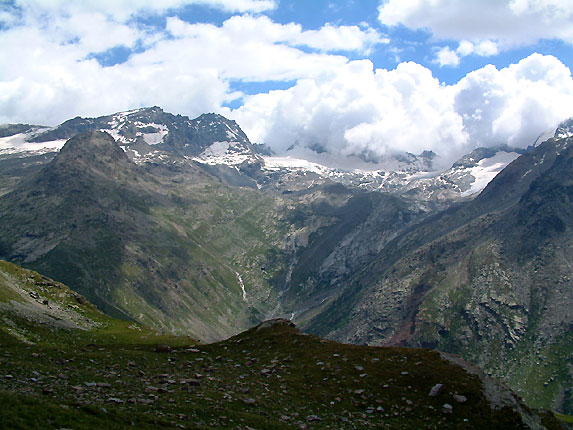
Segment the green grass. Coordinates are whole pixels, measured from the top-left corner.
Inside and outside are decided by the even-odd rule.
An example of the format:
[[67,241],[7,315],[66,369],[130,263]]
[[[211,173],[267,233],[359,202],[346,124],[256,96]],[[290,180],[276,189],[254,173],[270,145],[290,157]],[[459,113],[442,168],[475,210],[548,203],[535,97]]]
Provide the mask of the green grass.
[[[160,333],[131,322],[111,318],[62,285],[35,273],[1,262],[0,271],[13,290],[21,293],[22,303],[37,313],[23,313],[6,306],[0,309],[0,421],[2,428],[19,429],[70,428],[77,429],[99,428],[119,429],[136,427],[145,429],[178,428],[220,429],[227,428],[285,429],[307,425],[313,428],[377,428],[386,426],[399,429],[422,428],[476,428],[493,429],[522,428],[518,416],[509,410],[493,411],[484,397],[480,380],[428,350],[397,348],[380,348],[340,344],[304,334],[284,323],[264,328],[256,327],[224,341],[211,344],[199,344],[191,337]],[[76,321],[79,317],[92,322],[85,329],[71,328],[49,318],[49,314]],[[445,384],[439,397],[429,398],[428,391],[437,383]],[[40,300],[29,295],[30,290],[50,299],[52,308],[43,307]],[[444,403],[454,404],[455,414],[447,415],[440,411]],[[454,394],[466,395],[468,402],[458,404],[453,399]],[[8,288],[6,284],[0,284],[0,293]]]
[[[136,344],[132,334],[118,337],[119,327],[100,334],[99,343],[84,344],[89,338],[76,338],[67,345],[48,347],[2,343],[0,375],[4,377],[0,420],[11,428],[86,428],[100,426],[104,428],[173,428],[177,426],[188,428],[246,428],[268,429],[295,428],[307,423],[312,428],[375,428],[387,425],[391,428],[477,428],[492,429],[521,428],[516,415],[508,411],[492,411],[483,396],[479,379],[443,360],[435,352],[400,348],[378,348],[338,344],[302,334],[290,327],[281,326],[249,331],[223,342],[191,347],[177,337],[150,338],[159,343],[170,344],[173,349],[159,353],[153,342]],[[427,397],[429,390],[436,383],[444,384],[444,391],[436,398]],[[447,416],[440,411],[445,402],[454,404],[455,413]],[[456,404],[451,397],[455,393],[466,396],[468,402]],[[367,408],[384,407],[384,412],[369,413]],[[191,378],[199,382],[197,386],[181,382]],[[310,415],[317,415],[321,421],[307,421]]]
[[556,418],[561,421],[568,424],[573,424],[573,416],[562,414],[555,412],[553,414],[555,417]]

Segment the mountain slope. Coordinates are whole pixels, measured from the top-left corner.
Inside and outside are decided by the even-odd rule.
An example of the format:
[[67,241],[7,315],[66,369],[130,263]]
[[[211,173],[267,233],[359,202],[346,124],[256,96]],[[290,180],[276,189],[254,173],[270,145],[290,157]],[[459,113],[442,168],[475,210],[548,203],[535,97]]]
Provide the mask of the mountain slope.
[[371,264],[354,277],[347,292],[307,326],[310,330],[336,339],[358,343],[424,346],[459,354],[507,382],[532,405],[558,408],[571,413],[573,377],[570,366],[573,344],[571,336],[573,297],[571,286],[573,269],[572,227],[573,213],[573,146],[571,138],[549,140],[513,162],[488,185],[478,198],[426,220],[400,236],[388,245]]
[[[265,217],[273,224],[274,200],[247,190],[230,190],[199,168],[192,165],[150,166],[145,168],[132,163],[110,136],[101,132],[87,132],[69,140],[57,157],[35,176],[19,185],[16,190],[0,197],[0,218],[4,227],[0,233],[0,255],[43,271],[52,277],[66,282],[110,314],[132,318],[172,330],[190,329],[202,338],[222,337],[250,323],[250,303],[243,298],[240,276],[235,268],[248,266],[245,261],[257,256],[246,254],[251,246],[266,249],[273,240],[256,224]],[[251,295],[268,295],[268,283],[252,284]],[[213,227],[225,221],[231,211],[237,217],[213,235]]]
[[135,324],[112,319],[100,313],[84,299],[64,286],[38,274],[0,261],[0,342],[3,354],[0,420],[5,428],[64,428],[89,429],[96,425],[109,429],[138,428],[230,428],[245,427],[266,429],[311,427],[348,429],[387,426],[398,429],[423,428],[543,429],[542,423],[557,429],[558,423],[552,416],[529,411],[512,392],[460,361],[431,351],[400,348],[379,348],[338,344],[301,333],[290,322],[283,320],[268,321],[225,341],[208,345],[197,345],[191,339],[155,333]]

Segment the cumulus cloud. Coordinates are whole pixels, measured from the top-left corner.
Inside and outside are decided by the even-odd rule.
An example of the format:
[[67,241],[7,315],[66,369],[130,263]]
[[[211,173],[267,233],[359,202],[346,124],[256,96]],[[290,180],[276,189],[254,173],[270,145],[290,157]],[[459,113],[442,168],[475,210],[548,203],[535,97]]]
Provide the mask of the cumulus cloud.
[[438,50],[436,57],[436,61],[441,67],[446,66],[455,66],[459,65],[459,57],[457,53],[446,46]]
[[488,40],[482,41],[475,44],[466,40],[462,40],[455,51],[448,46],[445,46],[437,50],[434,62],[440,65],[440,67],[448,66],[457,67],[460,63],[460,57],[464,57],[470,55],[475,55],[489,57],[498,54],[498,48],[496,43]]
[[[333,51],[367,51],[374,44],[385,42],[376,31],[367,27],[326,25],[320,29],[303,31],[300,25],[275,23],[265,16],[240,15],[232,17],[219,26],[211,24],[190,24],[175,17],[166,18],[166,29],[158,32],[132,22],[119,22],[99,12],[85,12],[76,14],[54,15],[48,21],[33,14],[23,16],[20,23],[0,32],[0,43],[4,54],[0,59],[0,122],[38,122],[51,125],[76,115],[92,116],[140,106],[159,105],[169,110],[193,116],[208,111],[224,111],[222,105],[242,95],[230,90],[231,81],[297,80],[332,73],[348,61],[346,57],[329,53]],[[118,46],[137,48],[124,63],[104,68],[93,56]],[[19,62],[10,61],[19,57]]]
[[533,44],[542,39],[557,39],[573,45],[573,0],[399,0],[384,0],[379,7],[379,19],[383,24],[391,26],[402,25],[414,29],[423,29],[431,31],[436,38],[444,40],[468,40],[474,43],[485,41],[495,41],[502,49]]
[[301,80],[293,87],[287,90],[254,95],[246,99],[244,106],[232,113],[254,141],[265,142],[278,151],[284,151],[294,144],[315,149],[326,149],[331,153],[342,156],[356,155],[375,160],[397,152],[405,151],[419,153],[424,150],[433,150],[442,156],[445,164],[479,146],[493,146],[505,143],[519,147],[526,147],[534,142],[540,133],[551,129],[560,121],[573,115],[573,81],[570,70],[554,57],[535,54],[500,71],[490,65],[469,74],[454,85],[444,85],[432,76],[431,71],[416,63],[401,63],[395,70],[374,69],[368,60],[347,63],[335,76]]
[[293,23],[285,24],[275,23],[265,16],[255,17],[245,15],[232,17],[225,22],[220,30],[214,26],[206,24],[189,24],[175,17],[169,18],[167,22],[167,29],[173,36],[181,38],[192,37],[190,38],[200,37],[208,31],[227,38],[230,43],[240,37],[241,45],[247,44],[253,41],[259,41],[276,44],[281,43],[291,47],[304,46],[325,52],[334,51],[349,51],[366,52],[374,45],[390,42],[387,38],[382,37],[376,30],[366,26],[362,28],[355,26],[336,26],[328,23],[318,30],[303,30],[301,25]]

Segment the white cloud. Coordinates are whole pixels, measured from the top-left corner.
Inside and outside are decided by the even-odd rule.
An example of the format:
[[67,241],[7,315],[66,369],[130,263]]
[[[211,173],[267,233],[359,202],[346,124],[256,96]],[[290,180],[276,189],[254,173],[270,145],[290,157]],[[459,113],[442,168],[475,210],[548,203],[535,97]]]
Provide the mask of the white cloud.
[[573,0],[399,0],[384,0],[379,7],[379,20],[386,25],[393,26],[401,24],[413,29],[426,29],[432,32],[436,38],[444,40],[468,40],[475,43],[483,41],[495,41],[501,49],[534,44],[541,39],[558,39],[573,45]]
[[415,63],[402,63],[394,70],[373,70],[371,61],[363,60],[349,63],[334,77],[321,80],[311,79],[300,81],[292,89],[250,96],[243,107],[233,113],[235,117],[255,140],[266,142],[279,151],[285,150],[293,144],[311,147],[322,147],[337,155],[365,155],[372,158],[381,157],[387,154],[404,151],[418,152],[439,147],[442,153],[449,152],[467,141],[460,117],[453,112],[454,94],[451,88],[443,86],[434,78],[429,70]]
[[350,62],[333,76],[300,80],[293,88],[247,97],[244,106],[232,113],[253,141],[265,142],[279,151],[283,151],[293,144],[310,147],[322,147],[339,156],[352,154],[365,155],[373,158],[397,151],[420,152],[427,149],[435,151],[449,162],[479,146],[491,146],[503,143],[525,148],[534,142],[539,134],[556,126],[558,122],[573,115],[573,81],[570,70],[554,57],[535,54],[513,65],[498,71],[494,66],[488,66],[470,73],[456,84],[448,86],[439,83],[425,67],[414,63],[402,63],[394,70],[374,69],[369,61]]
[[[158,33],[132,23],[118,22],[99,12],[85,12],[80,14],[55,15],[47,21],[33,14],[24,16],[21,23],[0,32],[0,44],[3,54],[0,58],[0,78],[4,91],[0,98],[0,122],[22,121],[55,124],[75,115],[91,116],[143,105],[160,105],[166,109],[193,116],[208,111],[221,110],[222,104],[241,95],[229,91],[229,82],[233,80],[259,81],[278,80],[294,80],[330,74],[349,61],[342,55],[330,55],[326,51],[366,51],[374,44],[384,42],[379,34],[368,27],[326,25],[321,29],[303,31],[300,25],[275,23],[265,16],[234,16],[219,26],[208,24],[189,24],[175,17],[167,18],[166,32]],[[112,67],[102,67],[91,55],[121,45],[129,47],[142,46],[144,51],[132,53],[128,60]],[[302,45],[313,50],[301,49]],[[19,57],[19,62],[10,61]]]
[[541,132],[551,129],[557,122],[573,115],[573,81],[570,70],[554,57],[534,54],[500,71],[490,65],[469,74],[456,85],[456,94],[454,108],[462,117],[469,136],[471,146],[489,146],[501,143],[524,147],[532,143]]
[[455,66],[459,65],[459,57],[457,53],[446,46],[440,49],[439,50],[436,55],[436,61],[441,67],[446,66]]
[[318,30],[303,30],[299,24],[283,24],[275,23],[265,16],[254,17],[246,15],[242,16],[235,16],[225,21],[221,29],[205,24],[189,24],[175,17],[169,18],[167,22],[167,29],[174,36],[182,38],[189,37],[193,38],[201,36],[204,32],[209,31],[232,40],[241,39],[241,45],[253,41],[262,41],[266,43],[283,43],[290,47],[303,46],[326,52],[331,51],[353,51],[364,52],[369,50],[374,45],[382,43],[388,43],[388,39],[384,38],[374,29],[367,27],[363,29],[357,26],[336,26],[328,23]]
[[475,54],[481,56],[490,56],[497,55],[499,52],[498,45],[494,42],[489,40],[485,40],[479,42],[474,48]]
[[434,62],[440,65],[440,67],[447,66],[451,66],[455,67],[459,65],[460,61],[460,57],[464,57],[470,55],[486,56],[486,57],[498,54],[498,48],[496,43],[488,40],[482,41],[476,44],[466,40],[462,40],[459,44],[457,49],[454,51],[448,46],[440,48],[436,52],[436,56]]

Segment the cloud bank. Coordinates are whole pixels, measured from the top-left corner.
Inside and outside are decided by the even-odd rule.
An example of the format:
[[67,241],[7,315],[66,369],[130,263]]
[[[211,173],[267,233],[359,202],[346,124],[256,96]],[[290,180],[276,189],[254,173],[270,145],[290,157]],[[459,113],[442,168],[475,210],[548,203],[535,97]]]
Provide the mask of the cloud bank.
[[303,146],[323,148],[340,155],[362,155],[373,159],[401,151],[419,153],[424,150],[433,150],[450,161],[478,146],[493,146],[505,143],[516,147],[526,147],[534,142],[540,133],[551,129],[564,118],[573,116],[573,81],[570,70],[554,57],[535,54],[500,71],[490,65],[469,74],[454,85],[443,85],[424,67],[415,63],[402,63],[394,70],[374,69],[369,60],[349,62],[332,77],[300,80],[293,88],[247,97],[245,105],[233,113],[254,141],[264,141],[277,150],[285,150],[294,143]]

